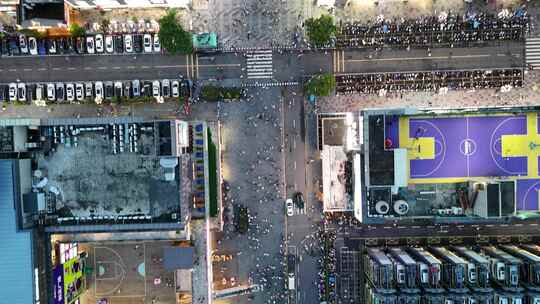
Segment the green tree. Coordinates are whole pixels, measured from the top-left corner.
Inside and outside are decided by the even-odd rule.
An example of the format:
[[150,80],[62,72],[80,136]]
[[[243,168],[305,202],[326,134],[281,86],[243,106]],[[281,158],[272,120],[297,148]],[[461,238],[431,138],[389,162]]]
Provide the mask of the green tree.
[[72,37],[80,37],[85,35],[86,34],[86,30],[83,27],[76,23],[74,23],[69,26],[69,31]]
[[322,96],[329,96],[334,89],[336,84],[336,81],[334,75],[330,73],[319,74],[315,75],[306,83],[305,87],[305,91],[307,95]]
[[102,31],[108,31],[108,29],[110,25],[110,20],[111,19],[105,18],[101,20],[100,26]]
[[193,52],[192,37],[190,33],[185,31],[179,21],[177,17],[177,11],[174,9],[168,11],[168,13],[159,20],[160,29],[158,33],[159,38],[160,42],[164,49],[168,51],[169,53],[176,54],[180,53],[184,54],[188,54]]
[[327,46],[335,35],[336,31],[336,27],[332,17],[328,15],[322,15],[318,18],[310,18],[305,21],[305,24],[308,37],[311,44],[316,47],[320,47]]

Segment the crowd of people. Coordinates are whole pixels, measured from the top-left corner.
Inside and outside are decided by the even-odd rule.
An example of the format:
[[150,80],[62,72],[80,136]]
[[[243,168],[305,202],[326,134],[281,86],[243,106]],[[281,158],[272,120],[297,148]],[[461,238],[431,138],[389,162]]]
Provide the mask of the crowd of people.
[[523,69],[498,69],[496,70],[447,71],[434,71],[410,73],[383,73],[348,75],[342,75],[336,76],[336,92],[339,94],[350,94],[354,93],[377,94],[382,96],[388,92],[432,91],[443,93],[449,90],[514,87],[521,87],[523,84]]
[[513,12],[505,10],[496,15],[482,13],[478,14],[470,12],[464,15],[442,13],[438,16],[431,16],[414,19],[385,20],[381,15],[375,23],[349,23],[341,25],[336,36],[336,47],[376,47],[384,45],[421,46],[442,44],[452,46],[466,45],[471,42],[501,40],[521,40],[530,32],[529,17],[524,7],[520,7]]

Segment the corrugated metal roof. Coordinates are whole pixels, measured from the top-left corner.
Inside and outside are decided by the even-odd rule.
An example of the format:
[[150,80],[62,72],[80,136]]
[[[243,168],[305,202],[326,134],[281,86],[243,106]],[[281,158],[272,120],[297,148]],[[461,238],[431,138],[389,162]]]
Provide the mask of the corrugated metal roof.
[[33,303],[33,281],[31,236],[29,232],[16,232],[16,216],[14,208],[14,189],[13,162],[9,160],[0,160],[0,268],[0,304],[8,303],[13,304],[29,304]]

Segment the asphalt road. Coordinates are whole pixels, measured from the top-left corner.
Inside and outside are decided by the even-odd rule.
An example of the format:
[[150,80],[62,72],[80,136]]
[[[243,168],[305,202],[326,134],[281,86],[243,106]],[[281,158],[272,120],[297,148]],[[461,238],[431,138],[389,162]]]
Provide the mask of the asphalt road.
[[[95,55],[4,57],[0,61],[0,82],[6,83],[18,80],[25,82],[84,81],[177,78],[181,75],[185,78],[207,80],[219,80],[223,79],[240,80],[245,79],[246,57],[239,53],[223,53],[217,54],[168,55],[160,54],[108,55]],[[523,44],[516,42],[506,42],[501,44],[477,48],[437,48],[428,53],[427,49],[383,49],[377,52],[366,49],[314,52],[273,52],[274,79],[281,82],[298,80],[303,77],[324,71],[340,74],[409,71],[506,68],[523,66]]]
[[200,55],[179,55],[139,54],[131,56],[125,55],[61,56],[27,57],[17,57],[1,58],[0,63],[0,82],[13,82],[17,80],[25,82],[83,81],[146,79],[177,78],[181,75],[186,78],[201,78],[206,79],[219,77],[228,78],[240,78],[241,57],[229,53],[218,56]]

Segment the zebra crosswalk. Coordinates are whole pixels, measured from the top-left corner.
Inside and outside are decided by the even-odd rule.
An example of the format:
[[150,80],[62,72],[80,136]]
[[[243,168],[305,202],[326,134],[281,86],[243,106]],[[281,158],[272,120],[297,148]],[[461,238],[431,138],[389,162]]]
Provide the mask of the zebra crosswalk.
[[247,78],[250,79],[273,79],[273,71],[272,50],[258,50],[246,54]]
[[532,38],[527,38],[525,42],[525,56],[526,64],[533,67],[535,69],[540,67],[540,37],[530,37]]

